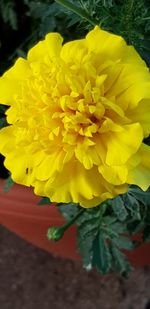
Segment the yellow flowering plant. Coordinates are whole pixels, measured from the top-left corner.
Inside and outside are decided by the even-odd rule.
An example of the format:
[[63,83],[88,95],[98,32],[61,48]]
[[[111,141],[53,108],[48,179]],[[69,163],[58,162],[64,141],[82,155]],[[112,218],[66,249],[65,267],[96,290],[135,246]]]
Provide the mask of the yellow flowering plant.
[[[0,102],[8,107],[5,113],[8,125],[0,130],[0,151],[5,157],[5,166],[10,171],[12,180],[19,184],[33,187],[35,194],[44,197],[41,203],[49,202],[55,202],[67,221],[66,225],[60,228],[50,228],[47,235],[49,239],[57,240],[61,238],[66,229],[75,222],[78,226],[78,247],[83,258],[84,266],[88,268],[95,267],[102,273],[107,273],[113,269],[121,273],[127,273],[130,269],[130,265],[120,249],[133,249],[134,245],[132,241],[124,235],[133,234],[140,229],[142,221],[143,238],[150,238],[150,217],[149,202],[150,194],[148,189],[150,184],[150,147],[144,142],[150,133],[150,77],[149,68],[133,46],[128,45],[123,37],[101,29],[99,26],[95,26],[84,38],[64,43],[62,36],[58,33],[48,33],[45,38],[29,50],[26,59],[20,57],[10,69],[4,73],[0,80]],[[56,1],[68,3],[69,1]],[[82,17],[88,18],[86,14]]]

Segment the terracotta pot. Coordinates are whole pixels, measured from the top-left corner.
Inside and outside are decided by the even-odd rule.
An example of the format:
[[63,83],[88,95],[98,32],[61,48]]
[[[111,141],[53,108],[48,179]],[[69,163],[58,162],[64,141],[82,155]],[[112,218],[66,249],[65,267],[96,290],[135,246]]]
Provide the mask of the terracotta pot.
[[[32,189],[18,185],[13,186],[8,193],[3,193],[3,181],[0,181],[0,223],[6,227],[11,231],[15,233],[24,239],[41,248],[45,250],[50,252],[55,255],[75,260],[80,259],[80,257],[76,250],[76,228],[72,227],[69,231],[65,233],[64,237],[58,242],[49,242],[46,237],[47,230],[49,226],[61,226],[64,222],[63,218],[54,205],[45,206],[36,206],[40,198],[34,195]],[[139,266],[150,265],[150,244],[146,244],[127,254],[133,265]]]

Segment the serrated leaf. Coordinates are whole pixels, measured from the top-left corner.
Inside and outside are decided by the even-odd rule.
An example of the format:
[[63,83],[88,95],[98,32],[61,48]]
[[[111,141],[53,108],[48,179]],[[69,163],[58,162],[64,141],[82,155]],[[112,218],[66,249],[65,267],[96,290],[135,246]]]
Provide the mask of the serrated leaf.
[[72,203],[58,203],[57,206],[59,210],[66,220],[68,221],[70,220],[78,214],[80,208],[78,204]]
[[110,254],[108,246],[104,237],[104,234],[100,232],[96,237],[93,243],[93,257],[92,264],[97,270],[103,274],[107,274],[109,271],[111,267],[111,254]]
[[2,9],[1,14],[4,21],[4,22],[9,23],[13,30],[17,30],[17,15],[16,13],[14,1],[10,0],[8,0],[8,1],[4,3],[4,0],[1,0],[0,5]]
[[111,227],[113,230],[114,231],[118,233],[118,234],[122,233],[120,234],[124,233],[127,233],[128,230],[127,229],[126,223],[122,222],[123,223],[119,222],[114,222],[111,226]]
[[38,203],[38,205],[42,206],[43,205],[48,205],[46,204],[50,205],[51,203],[50,199],[47,197],[43,197]]
[[99,221],[94,218],[93,219],[87,220],[83,222],[83,223],[79,225],[78,230],[80,233],[80,237],[83,239],[87,238],[85,237],[88,236],[90,234],[91,234],[93,238],[93,240],[98,232],[99,228]]
[[13,30],[17,30],[18,26],[17,25],[17,16],[15,11],[13,7],[10,7],[8,13],[8,20]]
[[113,256],[114,268],[117,272],[126,277],[128,277],[129,273],[131,272],[132,268],[126,256],[114,245],[112,245],[111,248],[112,254]]
[[103,219],[103,223],[107,225],[111,225],[115,223],[117,219],[115,216],[105,216]]
[[74,15],[76,16],[71,17],[73,18],[68,22],[68,27],[72,27],[73,26],[77,23],[79,23],[81,19],[79,18],[81,17]]
[[135,198],[137,197],[130,194],[131,193],[127,193],[123,195],[124,203],[125,207],[129,210],[130,210],[131,214],[133,219],[138,220],[142,219],[141,218],[140,209],[139,201]]
[[105,202],[101,203],[99,206],[100,214],[102,217],[105,213],[109,205]]
[[91,220],[95,221],[93,220],[99,220],[99,224],[100,222],[100,217],[101,211],[101,207],[94,207],[96,208],[92,208],[86,209],[86,212],[85,210],[84,215],[80,216],[76,222],[77,225],[85,224],[83,223]]
[[132,240],[124,236],[120,236],[120,234],[118,237],[113,239],[112,242],[120,249],[128,250],[132,250],[134,248],[134,244],[133,244]]
[[77,233],[77,245],[79,252],[80,253],[82,258],[83,264],[84,267],[87,268],[92,264],[92,251],[93,243],[95,235],[94,230],[91,234],[87,233],[89,234],[85,236],[83,236],[82,225],[78,228]]
[[119,220],[120,221],[124,221],[127,217],[128,213],[124,205],[123,199],[119,196],[115,197],[117,198],[111,200],[112,210],[113,208],[114,213],[117,217]]
[[136,199],[145,205],[150,205],[150,189],[149,189],[146,191],[144,191],[138,187],[132,186],[129,190],[130,195],[134,196]]

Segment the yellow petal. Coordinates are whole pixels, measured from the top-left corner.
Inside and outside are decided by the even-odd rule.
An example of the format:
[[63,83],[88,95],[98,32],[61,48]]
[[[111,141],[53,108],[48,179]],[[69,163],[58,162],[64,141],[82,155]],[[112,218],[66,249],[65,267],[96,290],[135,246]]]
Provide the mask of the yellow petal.
[[78,63],[78,65],[80,65],[84,58],[87,54],[87,49],[85,44],[85,40],[84,39],[82,40],[77,40],[66,43],[63,46],[60,55],[63,60],[67,63]]
[[121,60],[125,63],[128,63],[136,65],[136,64],[140,66],[144,66],[147,67],[145,62],[140,56],[133,46],[128,46],[128,47],[125,54],[123,55],[123,59]]
[[144,130],[144,136],[147,137],[150,133],[150,97],[149,99],[145,99],[141,100],[141,101],[136,108],[127,110],[126,114],[128,118],[130,118],[133,122],[137,122],[138,121],[140,123]]
[[125,163],[138,149],[142,141],[143,137],[143,131],[141,126],[137,123],[130,125],[126,125],[124,126],[122,131],[119,132],[107,133],[107,135],[105,143],[107,144],[107,148],[106,163],[108,165],[121,165]]
[[32,62],[40,60],[40,62],[43,61],[47,60],[48,56],[51,60],[52,59],[58,56],[61,50],[62,46],[63,39],[60,34],[56,33],[51,33],[47,34],[44,40],[38,43],[32,48],[30,50],[28,54],[27,59]]
[[32,186],[34,187],[34,193],[37,195],[41,196],[45,196],[45,184],[46,182],[45,181],[41,181],[33,179],[35,180],[32,182]]
[[114,166],[100,165],[98,169],[99,171],[102,175],[105,180],[114,185],[120,185],[126,183],[127,181],[128,170],[126,166]]
[[119,193],[126,191],[124,186],[116,186],[117,188],[115,189],[112,185],[105,181],[98,171],[96,167],[94,167],[90,170],[86,170],[79,162],[75,161],[65,165],[62,171],[63,177],[59,174],[51,182],[51,179],[46,182],[44,189],[45,196],[49,196],[52,201],[57,202],[65,202],[65,203],[69,202],[80,203],[81,206],[86,207],[91,207],[95,206],[99,204],[106,199],[114,197],[118,192],[117,190],[120,190]]
[[15,103],[15,96],[17,93],[17,95],[21,92],[20,81],[27,78],[30,74],[31,73],[30,70],[29,66],[26,60],[22,58],[18,58],[13,67],[12,67],[1,77],[0,78],[0,104],[11,105],[14,101]]
[[31,185],[30,177],[32,176],[28,173],[29,171],[29,158],[27,154],[22,150],[20,149],[21,150],[16,150],[8,154],[4,162],[5,167],[10,171],[11,171],[11,176],[14,182],[24,185],[29,186]]
[[[149,101],[150,95],[150,82],[148,77],[147,82],[143,82],[139,81],[134,84],[128,86],[125,90],[126,91],[119,91],[120,94],[117,93],[116,95],[118,95],[116,100],[120,106],[124,107],[124,109],[130,108],[131,109],[135,109],[138,105],[140,101],[144,99],[148,99]],[[119,89],[119,85],[118,84],[117,89]],[[112,92],[115,94],[115,91]],[[121,87],[120,89],[122,89]],[[118,90],[117,91],[118,93]]]
[[[149,98],[150,96],[150,76],[149,71],[144,62],[143,61],[143,65],[136,64],[130,63],[132,64],[124,64],[120,63],[116,66],[115,70],[117,70],[117,66],[122,68],[117,78],[113,84],[108,89],[109,83],[107,87],[108,88],[107,93],[108,96],[115,96],[118,103],[124,110],[126,110],[126,106],[131,106],[131,108],[137,106],[138,102],[143,98]],[[110,77],[109,76],[112,76],[112,79],[114,74],[112,68],[112,74],[110,70],[109,72],[108,70],[108,82]],[[128,54],[128,47],[126,51]]]
[[130,170],[128,176],[127,181],[129,184],[133,184],[138,185],[141,189],[146,190],[147,190],[150,185],[150,148],[148,145],[142,144],[138,152],[139,156],[140,154],[141,162],[137,166]]
[[56,155],[47,155],[40,164],[39,167],[38,165],[35,171],[35,177],[40,181],[44,181],[51,177],[55,174],[57,169],[56,166]]
[[[120,36],[115,35],[108,32],[104,31],[97,26],[94,29],[87,34],[86,39],[89,50],[95,52],[93,53],[99,54],[99,57],[103,57],[101,59],[101,61],[104,61],[104,59],[115,60],[122,57],[123,54],[126,46],[126,44],[123,38]],[[111,49],[110,47],[111,45]]]
[[118,132],[122,131],[122,126],[117,124],[110,119],[108,118],[106,118],[102,124],[99,130],[97,131],[101,133],[112,131],[113,132]]
[[11,126],[7,126],[9,127],[5,127],[0,130],[0,152],[4,155],[5,155],[10,152],[12,144],[11,142],[12,140],[13,139],[13,143],[14,143],[14,139],[13,138],[12,139],[13,131],[13,130]]

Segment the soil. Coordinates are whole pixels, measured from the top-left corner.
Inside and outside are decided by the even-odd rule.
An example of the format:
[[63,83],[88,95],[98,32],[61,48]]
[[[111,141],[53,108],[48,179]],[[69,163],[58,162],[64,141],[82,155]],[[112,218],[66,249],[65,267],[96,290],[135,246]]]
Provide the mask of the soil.
[[95,271],[88,272],[83,269],[81,263],[54,257],[48,253],[33,246],[7,230],[1,226],[0,229],[0,309],[71,309],[150,309],[150,267],[143,268],[134,270],[129,279],[123,279],[116,275],[102,276]]

